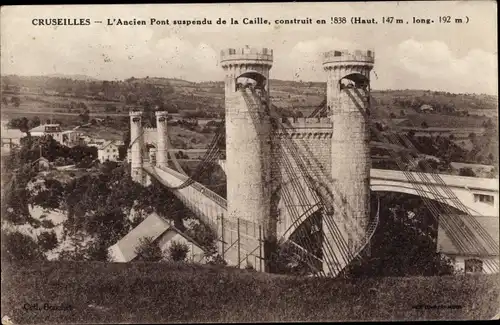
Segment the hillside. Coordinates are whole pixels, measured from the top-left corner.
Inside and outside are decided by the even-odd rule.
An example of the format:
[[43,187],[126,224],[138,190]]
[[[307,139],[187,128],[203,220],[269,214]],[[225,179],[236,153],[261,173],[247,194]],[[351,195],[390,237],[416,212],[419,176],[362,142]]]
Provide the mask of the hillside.
[[[49,120],[62,124],[64,128],[72,128],[81,124],[80,114],[87,111],[91,119],[105,119],[110,123],[86,130],[88,135],[115,139],[119,139],[128,122],[128,111],[139,107],[146,111],[158,109],[168,111],[176,118],[203,118],[209,120],[221,118],[224,114],[224,94],[223,81],[203,82],[193,82],[177,79],[152,77],[142,78],[132,77],[122,81],[108,81],[84,80],[84,75],[77,79],[42,76],[34,77],[2,76],[2,120],[25,117],[45,121]],[[468,150],[475,150],[466,158],[461,158],[459,162],[490,164],[498,161],[498,139],[490,136],[497,133],[497,97],[488,95],[464,94],[418,90],[373,90],[371,102],[371,119],[394,130],[405,132],[412,130],[419,136],[453,136],[456,144]],[[325,101],[326,82],[302,82],[278,80],[270,80],[272,104],[285,116],[309,116],[313,110]],[[208,143],[202,139],[206,135],[201,135],[195,139],[185,138],[176,134],[173,142],[183,142],[188,141],[188,145],[178,148],[203,147]],[[469,136],[473,133],[479,136],[473,144]],[[420,109],[424,105],[433,109],[425,113]],[[489,134],[485,133],[485,128],[489,128]]]
[[[322,321],[381,320],[490,319],[497,313],[500,290],[499,275],[479,275],[431,277],[375,278],[353,280],[305,278],[274,275],[230,268],[189,264],[148,263],[56,262],[44,262],[22,265],[18,267],[2,265],[2,312],[18,324],[65,323],[162,323],[185,322]],[[33,311],[33,304],[43,307],[44,303],[68,308],[60,311]],[[27,310],[23,307],[29,303]]]
[[47,75],[47,77],[54,78],[67,78],[75,80],[92,81],[98,81],[98,79],[86,75],[76,74],[69,75],[61,74],[49,74],[51,75]]
[[[102,112],[107,105],[108,112],[127,112],[129,107],[140,105],[143,98],[147,96],[151,101],[164,104],[169,108],[175,107],[179,110],[201,110],[222,113],[224,102],[223,81],[197,83],[184,80],[152,77],[142,78],[130,78],[123,81],[109,81],[87,80],[84,76],[50,77],[46,76],[30,77],[10,76],[1,77],[3,95],[8,97],[17,94],[41,110],[51,109],[57,111],[70,112],[60,101],[85,101],[91,109]],[[416,90],[373,90],[372,108],[375,114],[388,118],[392,112],[398,116],[417,113],[423,104],[431,105],[436,113],[455,116],[472,115],[486,115],[490,117],[496,116],[497,106],[497,97],[488,95],[464,94]],[[326,94],[326,82],[301,82],[277,80],[270,80],[272,102],[277,106],[292,111],[296,109],[307,115],[322,102]]]

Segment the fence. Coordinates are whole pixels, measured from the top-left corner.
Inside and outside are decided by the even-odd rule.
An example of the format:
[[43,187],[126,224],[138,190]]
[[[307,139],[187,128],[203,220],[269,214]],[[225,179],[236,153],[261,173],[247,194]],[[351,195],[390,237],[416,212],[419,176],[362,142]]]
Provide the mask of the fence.
[[258,271],[265,271],[264,244],[265,235],[263,226],[253,222],[239,218],[229,218],[222,215],[217,218],[218,240],[218,247],[222,258],[227,261],[229,265],[240,267],[244,267],[251,266]]

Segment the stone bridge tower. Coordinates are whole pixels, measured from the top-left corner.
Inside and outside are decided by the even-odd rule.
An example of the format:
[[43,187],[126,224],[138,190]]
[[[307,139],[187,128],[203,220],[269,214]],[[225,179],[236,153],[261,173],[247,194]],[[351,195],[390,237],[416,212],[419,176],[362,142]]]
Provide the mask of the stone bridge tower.
[[[331,144],[332,165],[331,170],[334,183],[334,193],[341,196],[342,207],[335,209],[334,216],[338,224],[346,226],[341,230],[351,252],[355,253],[363,241],[370,216],[370,192],[369,181],[371,164],[369,142],[369,128],[367,118],[369,118],[369,110],[370,72],[374,65],[374,51],[353,51],[340,50],[324,53],[323,66],[327,73],[327,110],[333,124],[333,132]],[[354,233],[352,228],[347,228],[345,216],[359,225],[358,231]],[[333,237],[326,231],[323,238],[328,241],[334,241]]]
[[143,160],[143,146],[144,142],[143,137],[142,116],[142,111],[132,111],[129,113],[130,117],[131,129],[130,133],[131,159],[131,175],[133,180],[143,185],[144,181]]
[[[258,223],[262,225],[269,223],[270,211],[270,188],[269,184],[271,180],[270,155],[270,137],[271,129],[269,117],[263,106],[254,101],[258,99],[269,104],[269,74],[273,61],[273,53],[271,49],[252,48],[248,47],[237,49],[229,49],[221,51],[220,63],[225,72],[225,104],[226,126],[226,158],[228,218],[239,218]],[[258,91],[260,98],[251,95],[250,90],[246,91],[241,85],[249,83],[255,86]]]
[[168,167],[168,137],[167,120],[168,112],[164,111],[155,111],[156,118],[157,130],[157,138],[156,161],[156,165],[159,167]]

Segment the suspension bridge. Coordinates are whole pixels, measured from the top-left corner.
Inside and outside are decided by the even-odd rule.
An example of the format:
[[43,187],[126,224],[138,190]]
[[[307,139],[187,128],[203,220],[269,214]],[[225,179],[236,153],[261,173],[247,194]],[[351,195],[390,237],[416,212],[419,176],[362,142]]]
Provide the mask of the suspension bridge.
[[[246,48],[221,51],[221,65],[225,72],[225,117],[196,169],[188,175],[183,169],[173,153],[167,125],[167,112],[156,112],[156,129],[142,127],[142,111],[131,112],[131,139],[129,157],[133,179],[145,186],[153,177],[168,188],[218,236],[218,251],[228,264],[243,267],[250,264],[259,271],[272,272],[278,250],[307,263],[313,276],[339,276],[349,263],[370,253],[369,244],[379,222],[379,205],[369,198],[379,192],[400,192],[419,196],[438,223],[442,242],[456,250],[456,257],[481,259],[485,272],[499,272],[498,205],[498,180],[436,174],[426,162],[414,164],[419,154],[410,138],[403,134],[379,131],[370,118],[370,72],[376,60],[373,51],[334,51],[325,53],[323,66],[327,74],[327,99],[307,118],[283,118],[269,99],[269,74],[273,61],[273,50]],[[370,131],[387,149],[399,170],[370,169]],[[227,175],[227,198],[223,198],[198,181],[202,175],[210,174],[213,164],[219,164]],[[154,143],[156,148],[147,154],[145,143]],[[221,160],[222,147],[225,147],[226,160]]]

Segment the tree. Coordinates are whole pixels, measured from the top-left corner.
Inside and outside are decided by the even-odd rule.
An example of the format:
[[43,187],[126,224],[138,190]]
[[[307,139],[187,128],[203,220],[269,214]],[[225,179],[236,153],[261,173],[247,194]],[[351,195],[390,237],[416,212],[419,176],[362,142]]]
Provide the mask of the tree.
[[29,133],[30,128],[29,125],[29,121],[26,117],[22,117],[20,121],[19,122],[19,126],[18,124],[19,129],[23,132],[25,132]]
[[173,241],[170,247],[169,248],[169,255],[172,260],[177,262],[184,261],[186,260],[188,252],[189,252],[189,247],[184,243]]
[[21,101],[19,97],[15,96],[14,95],[11,99],[11,103],[13,103],[13,104],[16,108],[20,106]]
[[140,239],[138,247],[136,247],[135,252],[137,256],[137,260],[142,261],[157,262],[163,259],[163,254],[158,244],[153,241],[152,237],[145,237]]
[[2,97],[2,104],[6,106],[8,106],[8,102],[6,97]]
[[438,225],[437,221],[423,203],[421,198],[416,196],[396,193],[384,193],[380,197],[380,218],[379,225],[371,242],[371,255],[348,266],[345,271],[346,277],[373,276],[429,276],[453,274],[454,270],[453,266],[448,258],[436,252]]
[[98,155],[97,148],[95,147],[90,147],[83,145],[79,145],[69,148],[69,152],[68,155],[74,162],[79,163],[83,161],[85,159],[87,159],[87,163],[96,159]]
[[63,200],[64,188],[61,182],[57,181],[59,180],[48,178],[50,179],[46,179],[44,183],[45,189],[36,193],[37,194],[30,196],[29,203],[39,206],[46,209],[57,209],[60,207]]
[[38,260],[44,260],[46,259],[42,251],[36,242],[30,236],[23,234],[19,232],[6,232],[2,229],[2,259],[11,262],[33,261]]
[[87,109],[85,104],[83,103],[79,103],[84,105],[85,107],[82,113],[79,114],[80,120],[81,118],[82,123],[89,123],[90,117],[90,113],[88,109]]
[[[30,199],[30,193],[27,187],[28,184],[37,173],[37,169],[29,163],[25,164],[21,164],[19,168],[16,162],[11,166],[6,166],[6,171],[11,171],[11,173],[6,172],[6,173],[2,175],[4,183],[5,184],[2,193],[2,218],[14,224],[23,224],[30,220],[31,216],[28,207]],[[13,171],[12,169],[17,167],[17,170]]]
[[100,202],[96,212],[91,213],[85,218],[81,220],[85,231],[89,234],[96,236],[106,243],[110,245],[117,241],[127,234],[130,229],[130,222],[127,217],[120,208],[113,206],[109,207],[103,207]]
[[36,127],[40,125],[41,123],[40,117],[36,116],[34,118],[30,120],[28,124],[28,128],[31,129]]
[[189,215],[183,203],[157,180],[153,178],[151,185],[144,189],[143,194],[137,197],[137,203],[136,207],[150,213],[154,211],[159,215],[163,217],[168,218],[174,222],[174,226],[181,231],[185,231],[185,227],[183,220]]
[[101,164],[99,169],[101,173],[109,175],[118,167],[118,163],[114,161],[106,161]]
[[217,250],[216,245],[216,239],[217,241],[216,235],[213,230],[204,224],[200,223],[196,223],[186,230],[186,235],[190,237],[199,245],[203,248],[208,255],[215,254]]
[[132,140],[131,141],[131,136],[130,123],[127,123],[127,127],[125,131],[124,133],[123,131],[122,139],[125,148],[128,149],[129,146]]
[[428,125],[426,121],[424,121],[421,123],[421,127],[424,128],[428,128]]
[[57,237],[54,231],[49,231],[51,232],[42,232],[38,237],[38,243],[44,253],[55,248],[58,246],[58,242]]

